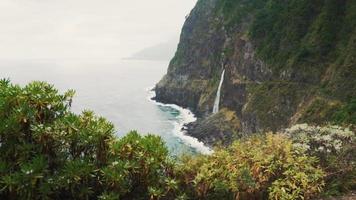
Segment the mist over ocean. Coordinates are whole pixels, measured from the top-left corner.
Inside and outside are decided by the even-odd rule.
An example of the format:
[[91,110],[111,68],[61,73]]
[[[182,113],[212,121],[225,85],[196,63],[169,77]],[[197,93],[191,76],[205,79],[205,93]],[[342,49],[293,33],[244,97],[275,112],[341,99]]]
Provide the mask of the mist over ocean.
[[168,61],[146,61],[124,60],[115,61],[99,60],[70,60],[66,61],[50,60],[23,60],[21,61],[1,61],[0,66],[2,78],[10,78],[15,83],[24,85],[34,80],[46,81],[52,84],[62,92],[68,89],[74,89],[76,93],[72,106],[74,112],[79,113],[85,109],[93,110],[97,114],[106,118],[114,124],[116,128],[118,137],[122,137],[128,132],[132,130],[136,130],[143,134],[149,133],[159,135],[162,137],[173,154],[199,151],[206,152],[207,148],[193,138],[184,135],[181,130],[183,123],[194,121],[194,116],[187,110],[182,109],[177,106],[160,104],[149,100],[154,94],[150,89],[156,84],[165,73],[168,65]]
[[192,138],[184,136],[181,131],[182,125],[196,119],[189,111],[172,105],[168,106],[148,100],[155,94],[150,90],[166,73],[169,61],[174,55],[183,23],[197,0],[188,0],[174,1],[158,0],[147,2],[139,0],[126,1],[110,0],[104,1],[94,0],[90,1],[82,0],[45,1],[31,0],[1,0],[0,5],[0,21],[2,25],[0,36],[0,78],[9,78],[13,82],[23,85],[35,80],[48,82],[52,84],[62,92],[68,89],[76,90],[72,110],[78,114],[85,109],[89,109],[113,122],[117,130],[117,135],[121,137],[131,130],[136,130],[143,134],[151,133],[162,136],[173,153],[184,151],[194,152],[194,149],[204,149],[203,145]]

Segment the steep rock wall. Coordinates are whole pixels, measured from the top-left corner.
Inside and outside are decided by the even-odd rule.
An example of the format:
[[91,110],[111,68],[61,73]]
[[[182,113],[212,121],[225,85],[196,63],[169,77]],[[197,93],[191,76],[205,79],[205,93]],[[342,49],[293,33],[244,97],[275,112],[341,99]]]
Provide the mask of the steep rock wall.
[[[321,0],[313,2],[305,1],[253,0],[249,1],[239,0],[200,0],[187,19],[182,31],[181,38],[177,51],[169,66],[167,73],[156,86],[157,100],[166,103],[173,103],[192,109],[199,117],[198,121],[188,126],[189,133],[211,145],[221,142],[226,145],[234,138],[246,134],[264,131],[276,131],[299,122],[319,123],[356,123],[355,108],[356,77],[355,52],[356,41],[355,20],[356,3],[351,1]],[[220,113],[212,115],[213,104],[222,69],[226,70],[221,96]]]

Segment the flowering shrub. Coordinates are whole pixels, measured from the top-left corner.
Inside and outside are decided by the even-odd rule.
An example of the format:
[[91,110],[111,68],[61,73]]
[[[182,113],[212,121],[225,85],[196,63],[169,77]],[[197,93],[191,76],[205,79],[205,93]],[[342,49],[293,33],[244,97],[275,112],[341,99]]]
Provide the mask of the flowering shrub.
[[233,199],[266,199],[267,197],[271,199],[309,199],[316,195],[322,190],[324,173],[317,165],[317,160],[313,157],[308,156],[298,148],[294,148],[291,141],[284,136],[280,135],[267,134],[266,136],[255,136],[242,141],[237,141],[230,147],[226,149],[219,149],[211,156],[197,159],[195,158],[184,158],[181,165],[180,174],[186,182],[192,184],[189,186],[195,190],[196,198],[205,199],[214,199],[218,198]]
[[304,149],[309,155],[318,157],[320,163],[327,173],[327,182],[328,190],[331,194],[333,193],[355,188],[356,172],[356,136],[354,132],[349,129],[331,125],[323,127],[315,126],[310,126],[306,124],[299,124],[288,129],[284,132],[292,139],[294,146]]
[[292,127],[286,130],[285,132],[289,137],[293,139],[295,146],[299,146],[311,153],[320,155],[321,154],[325,154],[330,153],[337,154],[342,152],[346,148],[353,144],[356,140],[356,137],[354,132],[347,128],[343,128],[338,126],[331,126],[331,125],[323,127],[315,126],[310,126],[306,124],[300,124]]

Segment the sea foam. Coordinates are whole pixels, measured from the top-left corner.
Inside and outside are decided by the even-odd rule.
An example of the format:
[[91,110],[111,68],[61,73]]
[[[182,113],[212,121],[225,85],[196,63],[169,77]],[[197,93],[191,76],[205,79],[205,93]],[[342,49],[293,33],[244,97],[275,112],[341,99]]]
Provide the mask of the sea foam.
[[173,122],[173,120],[171,121],[174,127],[173,132],[173,134],[177,137],[181,139],[185,144],[195,149],[199,152],[203,154],[210,154],[214,151],[213,150],[207,146],[202,142],[201,142],[196,138],[190,136],[185,133],[187,132],[183,129],[185,125],[196,121],[197,119],[193,113],[188,109],[186,109],[174,104],[166,104],[153,100],[153,99],[156,95],[156,94],[152,87],[147,89],[148,93],[149,93],[148,100],[154,103],[159,106],[165,107],[169,107],[179,112],[179,114]]

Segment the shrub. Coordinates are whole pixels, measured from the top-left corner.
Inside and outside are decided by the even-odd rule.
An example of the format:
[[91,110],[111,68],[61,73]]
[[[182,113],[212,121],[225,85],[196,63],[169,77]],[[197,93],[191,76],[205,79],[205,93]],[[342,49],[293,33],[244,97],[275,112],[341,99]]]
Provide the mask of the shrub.
[[125,198],[134,199],[149,199],[173,198],[178,188],[178,184],[172,175],[173,175],[173,163],[169,158],[167,149],[161,139],[157,136],[149,135],[142,137],[135,130],[120,140],[117,140],[112,143],[110,150],[111,156],[109,161],[110,165],[106,166],[102,171],[104,176],[105,190],[109,192],[115,192],[118,194],[128,194]]
[[62,95],[51,85],[43,82],[33,82],[23,87],[13,85],[7,80],[0,80],[0,199],[95,199],[99,198],[104,199],[140,199],[153,199],[161,197],[173,197],[176,189],[177,181],[170,176],[172,169],[172,163],[168,158],[168,151],[160,138],[152,135],[142,136],[133,131],[121,139],[116,138],[113,125],[103,118],[95,116],[91,111],[85,111],[79,115],[70,112],[71,103],[74,92],[70,90]]
[[290,140],[281,135],[268,134],[265,136],[255,136],[242,141],[237,141],[230,147],[226,149],[218,149],[213,155],[206,157],[193,158],[185,157],[182,161],[180,169],[178,171],[188,185],[187,188],[192,188],[195,192],[196,198],[205,199],[214,199],[218,198],[233,199],[266,199],[267,197],[273,199],[309,199],[318,194],[322,190],[324,172],[318,167],[316,158],[307,155],[299,148],[295,148]]
[[296,125],[286,130],[286,134],[294,141],[294,145],[304,149],[309,155],[317,157],[321,165],[327,173],[326,180],[328,193],[333,194],[346,191],[351,189],[355,189],[356,171],[356,165],[355,161],[356,149],[355,143],[356,139],[356,134],[349,129],[331,125],[323,127],[315,126],[310,126],[306,124],[299,124],[301,125]]

